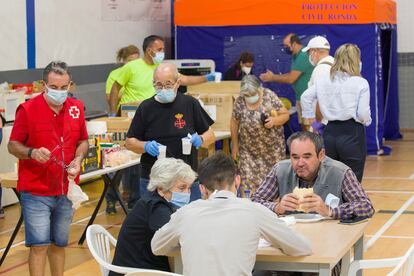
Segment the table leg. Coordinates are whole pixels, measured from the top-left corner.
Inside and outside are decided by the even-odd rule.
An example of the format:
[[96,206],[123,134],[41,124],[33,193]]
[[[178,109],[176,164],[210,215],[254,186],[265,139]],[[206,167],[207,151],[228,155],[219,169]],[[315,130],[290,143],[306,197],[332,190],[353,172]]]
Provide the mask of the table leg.
[[175,256],[174,258],[173,256],[174,262],[174,272],[180,274],[184,273],[183,272],[183,268],[181,256]]
[[231,155],[230,150],[230,138],[226,138],[228,139],[224,139],[223,142],[223,151],[226,155],[230,156]]
[[[20,217],[13,232],[7,245],[0,260],[0,266],[2,265],[13,243],[20,229],[23,222],[23,215],[21,210],[20,215]],[[13,190],[20,202],[20,195],[14,187]]]
[[121,171],[117,171],[115,174],[115,175],[110,182],[110,187],[114,192],[122,208],[126,215],[128,214],[127,208],[126,207],[123,201],[121,196],[120,195],[119,190],[116,186],[115,183],[120,183],[120,179],[122,176],[122,175]]
[[111,181],[109,177],[107,175],[103,175],[104,183],[104,188],[100,198],[89,221],[82,234],[78,242],[79,245],[82,245],[85,239],[86,235],[87,228],[93,223],[96,216],[105,197],[107,190],[110,185]]
[[[363,240],[364,236],[361,236],[359,240],[355,243],[354,248],[354,260],[362,260],[363,258]],[[357,272],[357,276],[362,276],[362,270],[361,270]]]
[[208,146],[208,157],[212,156],[215,152],[215,143],[214,143]]
[[351,250],[349,250],[343,257],[341,260],[341,275],[347,276],[351,260]]
[[320,264],[319,267],[319,276],[331,276],[331,269],[329,264]]

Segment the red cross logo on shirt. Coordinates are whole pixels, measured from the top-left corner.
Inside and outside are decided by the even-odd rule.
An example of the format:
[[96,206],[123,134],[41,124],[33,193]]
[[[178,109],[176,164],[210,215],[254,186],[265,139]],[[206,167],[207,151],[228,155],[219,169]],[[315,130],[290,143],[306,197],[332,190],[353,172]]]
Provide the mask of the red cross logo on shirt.
[[69,110],[69,112],[70,116],[74,119],[78,119],[80,114],[80,111],[78,107],[76,106],[71,106]]
[[174,122],[174,126],[177,128],[181,129],[185,127],[186,123],[187,122],[183,119],[183,114],[179,114],[179,113],[175,115],[176,121]]

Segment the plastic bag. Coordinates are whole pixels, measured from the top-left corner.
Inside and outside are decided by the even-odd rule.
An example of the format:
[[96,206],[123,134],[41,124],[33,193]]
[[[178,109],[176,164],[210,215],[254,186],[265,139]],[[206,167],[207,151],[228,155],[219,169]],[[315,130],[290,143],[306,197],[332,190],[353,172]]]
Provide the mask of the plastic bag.
[[72,201],[72,208],[77,209],[79,208],[82,202],[89,200],[89,198],[86,193],[83,192],[80,186],[75,183],[73,179],[68,178],[69,181],[68,188],[67,198],[71,201]]

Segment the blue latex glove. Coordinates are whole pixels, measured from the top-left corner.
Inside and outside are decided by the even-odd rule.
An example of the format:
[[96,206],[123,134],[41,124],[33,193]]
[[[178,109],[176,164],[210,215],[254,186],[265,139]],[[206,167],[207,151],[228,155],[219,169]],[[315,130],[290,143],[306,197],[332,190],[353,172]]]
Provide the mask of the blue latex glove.
[[115,113],[110,113],[109,112],[108,117],[115,117],[118,115]]
[[311,125],[314,131],[315,133],[316,131],[319,135],[323,135],[323,131],[325,127],[325,125],[317,121],[314,121]]
[[196,133],[194,134],[192,134],[192,136],[190,140],[190,143],[195,147],[198,149],[202,144],[203,142],[201,136]]
[[149,154],[154,157],[156,157],[160,154],[159,151],[159,147],[158,149],[159,144],[155,141],[150,141],[145,143],[144,148],[145,152]]
[[214,82],[215,80],[215,74],[216,76],[215,72],[211,73],[205,75],[207,81],[210,82]]

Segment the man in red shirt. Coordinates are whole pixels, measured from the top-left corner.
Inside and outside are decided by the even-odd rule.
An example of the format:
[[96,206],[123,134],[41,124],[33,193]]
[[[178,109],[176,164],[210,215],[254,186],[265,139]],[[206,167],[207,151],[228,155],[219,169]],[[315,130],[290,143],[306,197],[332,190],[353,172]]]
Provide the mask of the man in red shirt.
[[71,75],[66,64],[62,62],[51,62],[43,71],[43,81],[45,85],[45,92],[22,104],[18,108],[8,147],[8,151],[19,159],[18,180],[17,188],[21,196],[20,200],[25,224],[25,245],[30,247],[29,264],[30,276],[44,275],[46,260],[48,256],[52,275],[63,275],[65,256],[64,248],[68,242],[69,227],[72,220],[73,213],[72,202],[67,198],[68,182],[68,177],[78,182],[81,162],[88,149],[88,137],[85,124],[83,104],[79,101],[66,97],[71,83]]

